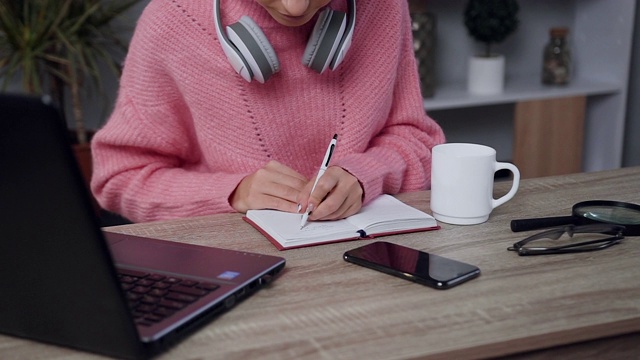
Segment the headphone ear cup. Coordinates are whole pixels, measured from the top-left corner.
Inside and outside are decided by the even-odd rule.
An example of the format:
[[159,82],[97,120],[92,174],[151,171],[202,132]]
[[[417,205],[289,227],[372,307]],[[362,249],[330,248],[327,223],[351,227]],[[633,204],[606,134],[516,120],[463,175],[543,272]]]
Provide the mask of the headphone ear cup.
[[319,73],[323,73],[332,61],[337,48],[340,43],[345,32],[347,18],[346,13],[326,8],[319,15],[302,57],[302,63]]
[[249,16],[242,16],[239,21],[231,25],[227,26],[227,35],[230,41],[240,52],[248,64],[252,72],[255,79],[261,83],[263,83],[267,80],[274,74],[280,71],[280,65],[279,60],[272,46],[258,25]]

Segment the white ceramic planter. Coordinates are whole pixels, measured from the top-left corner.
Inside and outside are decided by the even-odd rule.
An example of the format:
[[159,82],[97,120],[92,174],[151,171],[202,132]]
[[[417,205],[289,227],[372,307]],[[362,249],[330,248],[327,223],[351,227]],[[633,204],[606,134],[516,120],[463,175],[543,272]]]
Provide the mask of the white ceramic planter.
[[493,95],[502,93],[504,90],[505,66],[505,59],[503,55],[494,55],[490,57],[484,57],[474,56],[469,59],[467,88],[470,93],[478,95]]

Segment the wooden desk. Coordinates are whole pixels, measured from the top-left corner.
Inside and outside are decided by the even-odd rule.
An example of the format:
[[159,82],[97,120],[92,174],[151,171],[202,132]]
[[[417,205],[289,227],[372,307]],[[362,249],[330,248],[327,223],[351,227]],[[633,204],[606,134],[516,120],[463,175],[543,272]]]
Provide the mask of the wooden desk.
[[[510,219],[537,216],[568,215],[574,203],[589,199],[607,199],[640,203],[640,167],[596,173],[570,175],[524,180],[514,199],[495,210],[487,223],[473,226],[442,225],[439,231],[387,237],[386,240],[478,265],[483,272],[479,278],[450,290],[439,291],[344,262],[341,255],[347,250],[362,245],[365,241],[341,243],[280,252],[236,214],[231,214],[109,228],[109,231],[151,236],[166,239],[279,255],[287,258],[287,268],[275,282],[201,330],[161,357],[168,359],[202,358],[239,359],[336,359],[467,358],[510,356],[514,358],[546,358],[550,355],[577,358],[639,358],[640,352],[640,238],[628,238],[612,248],[592,253],[520,257],[505,248],[526,235],[509,231]],[[0,358],[85,358],[93,355],[0,335]],[[399,198],[420,209],[429,211],[429,192],[403,193]],[[496,192],[506,191],[509,184],[499,183]]]

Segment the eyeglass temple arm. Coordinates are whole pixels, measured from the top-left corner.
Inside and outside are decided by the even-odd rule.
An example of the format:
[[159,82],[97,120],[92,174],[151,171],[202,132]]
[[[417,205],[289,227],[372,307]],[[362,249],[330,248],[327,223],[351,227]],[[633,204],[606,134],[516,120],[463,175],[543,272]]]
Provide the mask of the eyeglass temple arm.
[[554,227],[563,225],[572,224],[576,222],[576,218],[572,216],[564,216],[560,217],[547,217],[541,218],[519,219],[512,220],[510,224],[511,230],[514,232],[518,232],[546,228]]

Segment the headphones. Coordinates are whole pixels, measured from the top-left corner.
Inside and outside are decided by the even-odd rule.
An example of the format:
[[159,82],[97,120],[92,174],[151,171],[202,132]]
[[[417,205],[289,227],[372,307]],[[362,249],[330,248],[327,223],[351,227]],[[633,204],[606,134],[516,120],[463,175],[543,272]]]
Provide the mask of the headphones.
[[[241,17],[239,21],[226,27],[226,35],[221,21],[220,0],[214,0],[214,19],[216,32],[225,54],[235,71],[249,83],[253,78],[262,84],[281,69],[277,55],[263,32],[251,18],[245,15]],[[323,73],[329,66],[334,71],[343,60],[351,44],[355,21],[355,0],[347,0],[348,14],[326,7],[320,14],[308,42],[302,58],[302,63],[319,73]]]

